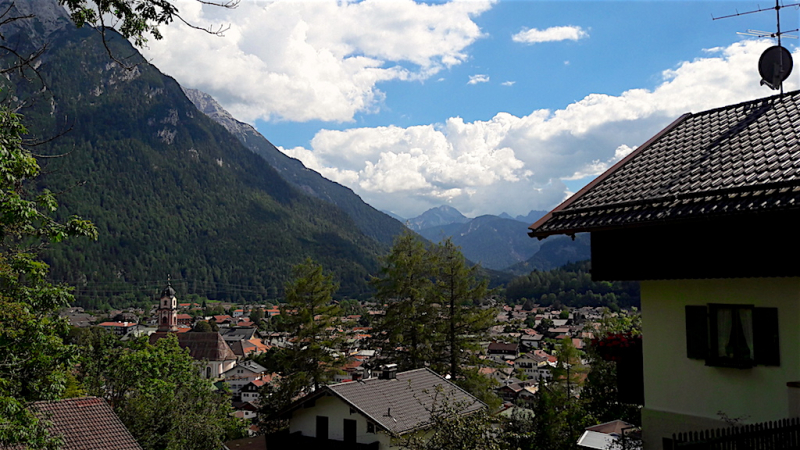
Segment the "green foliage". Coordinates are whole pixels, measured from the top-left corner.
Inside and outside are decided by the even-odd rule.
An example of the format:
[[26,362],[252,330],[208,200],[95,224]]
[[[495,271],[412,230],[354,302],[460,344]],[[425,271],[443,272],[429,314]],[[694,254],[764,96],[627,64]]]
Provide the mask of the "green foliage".
[[253,309],[249,315],[249,319],[256,324],[259,325],[264,318],[265,314],[263,309],[261,307]]
[[408,230],[398,237],[385,259],[378,277],[373,278],[372,283],[376,290],[375,298],[387,304],[385,316],[377,327],[379,333],[384,333],[388,344],[383,347],[383,353],[398,364],[400,371],[419,368],[434,359],[434,349],[432,339],[436,338],[435,331],[436,312],[433,307],[432,286],[433,262],[423,242]]
[[198,321],[197,321],[193,329],[193,331],[198,332],[212,332],[214,331],[208,321],[202,320]]
[[332,379],[342,362],[342,356],[338,354],[341,338],[330,330],[333,326],[333,320],[341,315],[339,307],[332,304],[332,297],[338,287],[330,274],[324,274],[322,266],[308,259],[303,263],[293,267],[293,278],[286,286],[286,302],[281,309],[281,316],[285,321],[284,325],[294,338],[294,342],[286,350],[287,363],[282,374],[288,377],[302,376],[308,380],[310,386],[317,388]]
[[455,383],[493,407],[500,402],[477,372],[465,368],[478,364],[475,358],[481,341],[494,324],[495,310],[478,306],[488,295],[486,280],[479,278],[476,267],[469,267],[459,249],[448,239],[429,249],[411,232],[407,232],[397,238],[384,263],[380,276],[373,279],[372,283],[377,289],[376,298],[387,303],[385,316],[376,326],[382,352],[390,362],[397,363],[401,371],[427,366],[442,374],[449,374]]
[[[434,283],[432,300],[441,305],[438,319],[443,330],[444,338],[435,344],[439,358],[433,368],[443,373],[447,372],[456,380],[460,378],[462,365],[468,362],[469,356],[480,350],[479,343],[485,336],[489,328],[495,324],[495,311],[491,309],[480,309],[479,305],[487,296],[487,280],[478,278],[476,274],[477,266],[468,267],[465,258],[449,238],[432,249]],[[450,364],[441,368],[442,357]]]
[[174,334],[159,340],[153,345],[149,345],[147,336],[123,344],[113,336],[94,334],[81,345],[80,378],[89,394],[107,399],[113,406],[115,412],[145,450],[176,450],[181,449],[214,450],[220,448],[225,440],[241,437],[245,434],[245,425],[241,420],[232,417],[228,393],[216,391],[209,381],[201,377],[198,363],[189,355],[187,350],[181,349]]
[[610,334],[625,334],[633,336],[637,336],[641,335],[642,326],[641,325],[641,315],[636,307],[628,311],[621,311],[617,313],[612,313],[609,309],[604,309],[602,317],[599,322],[599,328],[593,331],[595,338],[602,338]]
[[[41,140],[64,134],[37,147],[37,153],[47,156],[68,154],[62,158],[48,158],[46,174],[35,181],[34,190],[60,192],[54,218],[66,224],[74,214],[91,217],[100,232],[98,241],[89,245],[71,241],[46,251],[43,258],[52,268],[52,278],[75,286],[76,304],[87,308],[127,306],[157,292],[151,280],[161,280],[170,272],[176,290],[214,300],[257,302],[282,296],[282,287],[291,276],[290,268],[309,256],[332,270],[341,285],[338,296],[364,299],[370,295],[367,277],[378,269],[378,256],[386,247],[364,235],[352,219],[333,205],[303,194],[284,180],[264,159],[247,149],[222,127],[198,111],[175,82],[150,65],[124,39],[109,30],[106,42],[116,56],[134,54],[127,62],[139,65],[131,72],[111,63],[98,33],[86,28],[77,30],[66,27],[51,35],[45,63],[38,69],[48,89],[3,79],[22,101],[37,96],[25,113],[30,134]],[[27,35],[7,35],[8,40],[26,41]]]
[[615,310],[640,305],[639,282],[595,282],[591,280],[589,260],[579,263],[569,264],[560,268],[548,271],[534,271],[528,274],[513,279],[506,288],[506,297],[513,302],[526,302],[530,300],[543,306],[560,305],[573,307],[592,306],[605,306]]
[[22,444],[37,448],[54,448],[58,441],[48,437],[42,423],[27,410],[27,402],[41,400],[54,400],[60,398],[67,388],[68,374],[74,359],[74,348],[63,341],[69,330],[66,321],[57,317],[58,309],[68,305],[72,299],[68,287],[54,285],[47,281],[49,266],[37,258],[37,253],[49,243],[59,242],[70,236],[85,236],[96,239],[96,231],[90,223],[74,216],[61,223],[51,217],[58,205],[53,194],[46,190],[35,196],[30,190],[29,182],[39,175],[40,167],[30,151],[25,148],[22,136],[26,133],[21,116],[11,111],[5,106],[0,106],[0,351],[2,358],[0,365],[0,445]]
[[[612,361],[605,361],[591,344],[587,349],[587,355],[591,369],[589,373],[581,395],[587,411],[598,423],[619,419],[635,425],[641,425],[641,406],[627,404],[618,402],[617,374],[616,376],[617,364]],[[593,331],[595,338],[600,339],[613,334],[628,334],[634,336],[641,335],[641,316],[635,308],[631,312],[612,313],[608,310],[603,311],[603,316],[599,322],[600,327]]]
[[145,0],[134,3],[124,0],[107,0],[92,2],[85,0],[59,0],[59,3],[69,9],[71,17],[76,26],[81,27],[88,24],[99,28],[112,25],[104,23],[104,16],[112,16],[117,29],[124,37],[132,39],[137,47],[143,47],[147,41],[146,35],[150,34],[157,40],[163,38],[158,27],[172,22],[174,18],[179,17],[177,7],[167,0]]

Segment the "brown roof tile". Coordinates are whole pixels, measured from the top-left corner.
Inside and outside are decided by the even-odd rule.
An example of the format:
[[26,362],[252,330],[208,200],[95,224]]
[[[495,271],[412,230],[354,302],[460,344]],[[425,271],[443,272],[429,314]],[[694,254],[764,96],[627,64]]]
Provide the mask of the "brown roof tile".
[[[177,334],[179,344],[181,348],[188,348],[192,357],[200,362],[202,360],[213,361],[237,360],[237,357],[222,337],[218,332],[188,332]],[[150,343],[153,344],[159,339],[165,337],[169,334],[165,332],[155,332],[150,337]]]
[[[105,400],[95,397],[86,397],[52,401],[35,402],[30,406],[36,415],[50,421],[52,425],[49,429],[51,435],[59,436],[63,439],[62,450],[141,450],[141,448]],[[16,446],[7,448],[22,449],[26,447]]]
[[626,226],[721,215],[737,215],[759,212],[800,209],[800,90],[789,93],[683,116],[529,228],[532,236],[543,237],[554,234],[567,234]]

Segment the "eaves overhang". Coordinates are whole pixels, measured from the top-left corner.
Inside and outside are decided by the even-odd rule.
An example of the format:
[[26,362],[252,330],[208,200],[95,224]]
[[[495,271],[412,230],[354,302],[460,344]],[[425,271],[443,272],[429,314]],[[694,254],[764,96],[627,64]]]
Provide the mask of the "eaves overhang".
[[577,233],[594,231],[595,227],[559,227],[547,228],[544,226],[556,216],[570,212],[568,209],[573,203],[580,199],[583,195],[608,178],[612,175],[629,161],[637,156],[648,148],[683,122],[692,116],[691,112],[681,116],[648,140],[635,150],[619,161],[572,196],[563,202],[551,211],[529,227],[529,236],[538,238],[540,240],[552,235],[570,235],[574,236]]

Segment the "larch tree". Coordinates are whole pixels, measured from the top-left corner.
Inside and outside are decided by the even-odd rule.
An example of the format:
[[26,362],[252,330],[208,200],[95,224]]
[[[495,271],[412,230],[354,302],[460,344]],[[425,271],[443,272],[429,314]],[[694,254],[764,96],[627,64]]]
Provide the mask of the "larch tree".
[[422,241],[410,231],[406,231],[395,239],[393,246],[385,259],[379,275],[370,282],[376,289],[375,297],[386,304],[385,315],[377,326],[378,333],[383,341],[383,353],[393,359],[402,370],[422,368],[434,358],[434,347],[433,342],[437,339],[438,327],[437,311],[433,308],[432,276],[434,268],[430,255]]
[[293,278],[285,285],[286,303],[281,309],[284,326],[294,337],[292,344],[285,352],[286,362],[283,375],[306,377],[308,384],[317,388],[331,380],[343,361],[340,352],[341,339],[335,331],[334,320],[341,315],[338,305],[332,304],[332,297],[338,288],[331,274],[324,274],[322,266],[309,259],[293,268]]
[[486,298],[488,291],[488,280],[477,275],[478,266],[469,267],[459,248],[448,238],[433,249],[434,277],[434,287],[435,301],[440,304],[440,325],[443,329],[441,334],[444,338],[437,345],[441,350],[436,353],[447,359],[439,364],[446,363],[445,367],[436,367],[441,371],[446,369],[455,381],[462,375],[462,368],[469,360],[474,351],[479,350],[479,344],[494,323],[495,313],[494,309],[481,309],[479,303]]

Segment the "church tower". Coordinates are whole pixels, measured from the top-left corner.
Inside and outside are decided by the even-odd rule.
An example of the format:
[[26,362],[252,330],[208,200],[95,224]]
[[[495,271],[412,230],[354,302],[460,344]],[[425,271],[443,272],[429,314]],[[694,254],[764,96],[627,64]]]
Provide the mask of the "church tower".
[[162,291],[157,312],[158,314],[158,331],[168,332],[169,331],[177,331],[177,300],[175,296],[175,291],[171,286],[169,279],[168,280],[168,284]]

